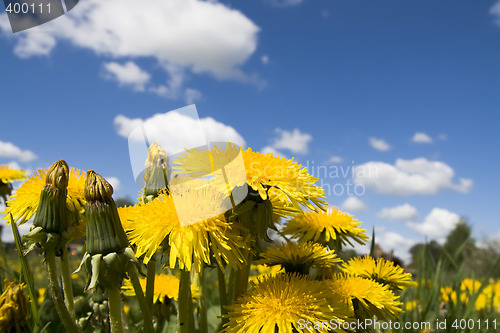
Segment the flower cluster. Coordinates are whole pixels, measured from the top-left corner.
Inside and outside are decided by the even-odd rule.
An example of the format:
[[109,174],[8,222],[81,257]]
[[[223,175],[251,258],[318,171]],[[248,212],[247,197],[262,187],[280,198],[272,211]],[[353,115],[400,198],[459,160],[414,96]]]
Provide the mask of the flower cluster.
[[[102,176],[90,169],[85,173],[69,167],[62,159],[46,170],[38,170],[16,189],[8,201],[5,213],[19,225],[33,218],[33,229],[22,239],[28,248],[38,246],[44,254],[48,267],[49,285],[47,289],[63,325],[69,331],[107,326],[112,333],[122,332],[122,301],[130,318],[139,318],[132,328],[146,332],[159,331],[170,325],[175,313],[178,333],[192,333],[197,326],[200,332],[208,332],[208,315],[214,313],[213,306],[220,306],[220,322],[214,326],[231,333],[262,332],[292,333],[300,329],[299,320],[310,322],[334,321],[341,323],[376,317],[382,319],[396,319],[403,310],[397,292],[413,284],[410,274],[392,262],[367,256],[344,261],[340,255],[344,246],[365,243],[368,239],[360,222],[337,208],[328,206],[324,191],[308,171],[292,159],[242,149],[230,144],[203,150],[192,149],[172,160],[160,145],[152,143],[145,165],[144,180],[145,186],[135,205],[117,208],[113,198],[113,188]],[[87,272],[87,281],[82,289],[88,293],[74,302],[67,264],[67,240],[85,235],[85,252],[78,271],[83,267]],[[61,256],[64,295],[62,295],[54,257]],[[305,332],[325,332],[329,330],[305,327]],[[215,303],[208,293],[217,291],[219,295]],[[2,174],[0,168],[0,181],[13,179]],[[52,248],[51,238],[57,240],[57,247]],[[142,313],[137,317],[137,307]]]

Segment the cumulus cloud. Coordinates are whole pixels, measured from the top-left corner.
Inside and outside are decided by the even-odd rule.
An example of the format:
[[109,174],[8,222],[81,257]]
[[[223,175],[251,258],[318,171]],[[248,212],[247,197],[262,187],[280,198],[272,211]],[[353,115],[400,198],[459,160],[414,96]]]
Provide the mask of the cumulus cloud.
[[342,210],[343,210],[351,212],[357,212],[366,210],[366,206],[362,200],[356,197],[351,196],[346,199],[341,205]]
[[202,93],[195,89],[190,88],[186,89],[184,94],[186,103],[189,105],[202,98]]
[[343,162],[343,158],[339,156],[331,156],[326,162],[326,164],[338,164]]
[[27,150],[23,150],[12,143],[10,142],[6,142],[0,141],[0,157],[11,158],[15,159],[21,162],[29,162],[35,160],[38,156],[32,152],[33,151]]
[[300,4],[304,1],[302,0],[269,0],[271,4],[272,4],[279,7],[284,7],[295,6]]
[[[242,136],[232,127],[217,121],[210,117],[195,119],[175,111],[172,111],[165,114],[158,114],[146,119],[136,118],[132,119],[122,115],[117,115],[114,120],[115,129],[120,136],[127,137],[132,134],[129,139],[137,142],[142,140],[146,137],[150,143],[156,141],[170,154],[175,154],[181,152],[186,148],[193,148],[206,144],[205,138],[210,142],[217,142],[228,141],[239,145],[245,148],[246,144]],[[139,131],[132,131],[139,126],[143,126],[145,132]]]
[[490,15],[491,13],[494,17],[495,15],[495,23],[500,25],[500,1],[496,3],[490,8]]
[[104,76],[108,79],[117,81],[121,85],[126,86],[130,86],[136,91],[145,91],[145,86],[151,78],[150,74],[143,70],[132,61],[129,61],[122,65],[116,62],[109,62],[104,64],[104,69],[105,71]]
[[312,135],[306,133],[302,133],[299,129],[295,129],[291,132],[278,128],[274,131],[280,136],[273,141],[272,147],[276,149],[286,149],[290,151],[295,154],[308,154],[308,146],[309,142],[313,140]]
[[407,238],[398,233],[391,231],[384,231],[379,233],[376,232],[375,239],[376,243],[379,244],[384,251],[394,251],[394,255],[400,258],[407,263],[411,260],[411,256],[409,252],[410,248],[418,242],[416,240]]
[[391,147],[385,140],[373,137],[370,137],[369,139],[369,143],[371,147],[379,151],[387,151],[391,149]]
[[416,132],[412,138],[412,141],[415,143],[421,143],[428,144],[433,143],[433,141],[431,137],[425,133],[421,132]]
[[418,218],[418,214],[417,209],[413,206],[407,203],[389,208],[384,208],[376,214],[377,216],[384,219],[393,220],[400,220],[405,221],[414,220]]
[[375,161],[368,162],[354,167],[353,171],[354,175],[354,183],[363,185],[368,188],[372,188],[379,193],[393,195],[411,195],[415,194],[424,195],[428,195],[435,194],[443,190],[451,190],[463,193],[469,192],[474,182],[470,179],[461,178],[456,183],[454,179],[454,170],[448,165],[443,162],[426,160],[426,158],[418,158],[411,160],[397,159],[394,165],[383,162]]
[[443,141],[447,141],[448,138],[446,134],[439,134],[438,137],[438,139]]
[[115,193],[120,190],[120,186],[121,184],[120,180],[116,177],[110,176],[112,177],[105,177],[105,178],[110,184],[113,188]]
[[[186,0],[151,0],[146,3],[129,0],[89,0],[80,3],[67,14],[43,25],[31,29],[23,33],[13,35],[8,27],[6,13],[0,14],[0,30],[16,41],[13,53],[23,58],[35,56],[48,56],[60,42],[67,42],[75,46],[92,51],[98,56],[114,60],[130,60],[136,58],[153,58],[157,63],[152,67],[162,69],[170,79],[174,76],[181,76],[180,81],[183,82],[186,71],[197,74],[206,73],[220,79],[231,79],[260,85],[264,81],[253,75],[247,75],[240,68],[256,50],[259,27],[241,12],[216,1]],[[164,86],[172,91],[168,98],[182,98],[182,94],[174,94],[170,83]]]
[[271,153],[275,156],[279,156],[286,157],[283,153],[276,149],[271,146],[266,146],[259,150],[262,154],[266,154]]
[[269,56],[267,55],[263,55],[261,58],[261,62],[265,65],[269,63]]
[[12,161],[6,164],[10,169],[22,170],[23,169],[16,161]]
[[441,208],[433,208],[429,214],[425,217],[423,222],[419,223],[407,222],[407,225],[412,229],[430,238],[437,239],[444,237],[452,230],[460,220],[460,216],[455,213],[445,209]]

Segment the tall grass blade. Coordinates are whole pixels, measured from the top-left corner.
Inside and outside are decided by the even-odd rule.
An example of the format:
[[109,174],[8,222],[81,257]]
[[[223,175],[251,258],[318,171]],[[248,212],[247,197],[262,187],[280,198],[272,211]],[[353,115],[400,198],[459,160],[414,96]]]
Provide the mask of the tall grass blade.
[[37,325],[39,321],[38,309],[37,304],[37,299],[35,296],[35,291],[34,286],[33,277],[30,271],[25,257],[23,253],[22,245],[21,241],[21,237],[17,228],[17,226],[12,217],[12,214],[8,214],[10,215],[10,222],[18,254],[21,263],[21,267],[22,275],[25,277],[26,283],[28,286],[29,296],[31,301],[30,304],[35,325]]

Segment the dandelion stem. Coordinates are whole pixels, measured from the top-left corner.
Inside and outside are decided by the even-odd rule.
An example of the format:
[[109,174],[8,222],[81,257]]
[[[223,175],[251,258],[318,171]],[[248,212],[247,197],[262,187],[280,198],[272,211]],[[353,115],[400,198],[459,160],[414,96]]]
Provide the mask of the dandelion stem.
[[146,289],[145,296],[147,304],[151,310],[153,305],[154,291],[155,276],[156,270],[156,255],[154,255],[149,262],[147,266],[147,276]]
[[242,255],[245,260],[240,270],[235,271],[235,278],[234,291],[233,302],[242,294],[246,291],[248,283],[250,267],[252,259],[252,255],[250,250],[246,250],[242,250]]
[[62,278],[64,295],[65,303],[71,316],[74,321],[75,319],[75,314],[73,294],[71,276],[69,268],[68,258],[67,254],[68,250],[64,248],[61,259],[61,264]]
[[[25,277],[28,288],[30,299],[30,304],[35,325],[35,329],[38,329],[39,319],[38,309],[38,305],[35,296],[35,288],[33,279],[33,275],[31,273],[26,259],[23,253],[22,248],[22,244],[20,235],[16,225],[13,220],[12,214],[8,214],[10,215],[10,222],[16,246],[20,262],[21,262],[21,272]],[[6,265],[11,271],[12,269],[8,264],[6,261]]]
[[123,333],[123,330],[121,316],[121,302],[120,289],[121,288],[117,287],[107,289],[108,293],[109,308],[110,322],[111,333]]
[[130,269],[128,273],[134,289],[136,297],[138,301],[144,320],[144,333],[150,333],[154,332],[152,321],[152,317],[150,309],[147,303],[141,286],[139,281],[137,269],[135,266]]
[[177,332],[180,333],[194,333],[194,327],[192,307],[190,306],[190,302],[192,302],[191,291],[191,279],[189,270],[181,270],[180,273],[179,294],[178,299],[178,319],[177,323],[178,327]]
[[[226,289],[225,275],[221,268],[217,265],[218,282],[219,288],[219,294],[221,311],[221,315],[226,315],[227,311],[226,306],[229,305],[228,302],[228,297]],[[222,325],[223,325],[228,321],[226,317],[222,317]]]
[[68,332],[73,332],[75,333],[80,332],[80,329],[72,319],[70,314],[64,303],[61,290],[58,282],[56,270],[55,253],[54,249],[47,249],[45,257],[47,263],[49,284],[50,293],[52,297],[54,305],[59,316],[64,326]]
[[199,333],[208,333],[207,309],[206,304],[206,292],[205,275],[204,268],[202,268],[199,277],[200,302],[200,316],[199,329]]

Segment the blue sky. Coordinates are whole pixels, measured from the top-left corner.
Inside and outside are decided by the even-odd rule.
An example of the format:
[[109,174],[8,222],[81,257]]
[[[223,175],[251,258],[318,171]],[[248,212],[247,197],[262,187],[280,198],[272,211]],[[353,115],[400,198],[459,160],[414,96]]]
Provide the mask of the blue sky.
[[495,207],[499,200],[499,178],[495,173],[500,162],[498,133],[500,101],[500,4],[493,1],[340,1],[302,0],[212,1],[187,0],[149,1],[149,7],[126,0],[82,0],[69,14],[36,28],[12,35],[2,6],[0,17],[0,165],[9,163],[30,170],[46,167],[59,158],[82,170],[93,169],[114,182],[117,197],[136,198],[137,189],[130,165],[126,135],[132,124],[195,102],[200,118],[212,118],[213,132],[227,131],[234,140],[260,151],[273,151],[308,166],[313,173],[329,172],[320,180],[329,193],[328,202],[354,214],[368,231],[375,225],[381,246],[403,253],[409,246],[426,238],[442,239],[461,216],[467,217],[477,239],[500,235]]

